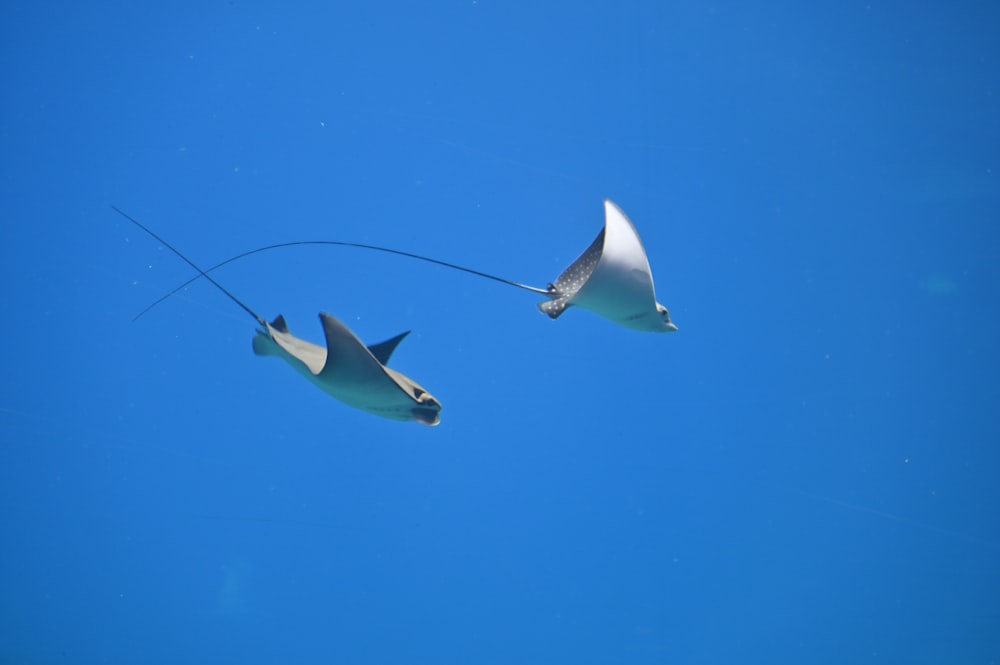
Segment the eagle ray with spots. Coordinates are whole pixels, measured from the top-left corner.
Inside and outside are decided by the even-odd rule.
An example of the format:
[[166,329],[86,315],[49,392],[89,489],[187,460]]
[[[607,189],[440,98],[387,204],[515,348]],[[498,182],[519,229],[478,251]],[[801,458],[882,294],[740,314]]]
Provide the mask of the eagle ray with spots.
[[148,306],[132,320],[137,320],[157,305],[204,275],[237,260],[268,250],[302,245],[330,245],[379,251],[427,262],[472,274],[545,296],[549,299],[538,303],[539,309],[553,319],[559,318],[568,307],[576,306],[590,311],[631,329],[655,332],[672,332],[678,330],[670,318],[667,308],[656,301],[648,258],[634,226],[621,209],[610,200],[605,200],[605,225],[591,244],[556,280],[545,288],[535,287],[455,264],[413,253],[380,246],[343,241],[325,240],[294,241],[274,244],[247,251],[216,264],[172,290]]

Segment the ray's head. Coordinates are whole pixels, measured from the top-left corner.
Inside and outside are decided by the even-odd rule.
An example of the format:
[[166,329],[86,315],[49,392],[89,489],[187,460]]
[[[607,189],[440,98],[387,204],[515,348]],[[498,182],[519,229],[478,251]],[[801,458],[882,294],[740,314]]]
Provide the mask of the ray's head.
[[659,323],[655,330],[659,332],[676,332],[678,329],[676,325],[671,321],[669,313],[666,307],[657,302],[656,306]]
[[413,395],[416,405],[411,408],[411,415],[413,420],[422,424],[430,426],[435,426],[439,424],[440,418],[441,404],[431,394],[420,388],[415,388]]

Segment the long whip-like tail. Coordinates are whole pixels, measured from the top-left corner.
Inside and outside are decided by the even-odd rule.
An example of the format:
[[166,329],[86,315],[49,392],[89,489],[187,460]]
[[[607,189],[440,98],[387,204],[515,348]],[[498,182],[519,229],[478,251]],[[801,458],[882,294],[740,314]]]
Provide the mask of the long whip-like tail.
[[[200,277],[204,277],[249,314],[265,329],[268,327],[266,321],[259,315],[251,309],[208,274],[208,271],[202,269],[176,248],[149,228],[117,207],[111,206],[114,210],[150,235],[169,249],[198,272],[198,276],[193,279]],[[147,308],[144,313],[151,308]]]
[[[406,257],[442,266],[475,275],[538,294],[550,295],[549,290],[524,284],[441,260],[413,253],[395,249],[367,244],[342,241],[322,240],[277,243],[247,251],[223,261],[206,269],[169,292],[149,305],[133,318],[133,323],[161,303],[203,276],[215,283],[207,274],[230,263],[257,253],[279,248],[308,245],[330,245],[378,251]],[[135,220],[116,208],[114,209],[137,224]]]

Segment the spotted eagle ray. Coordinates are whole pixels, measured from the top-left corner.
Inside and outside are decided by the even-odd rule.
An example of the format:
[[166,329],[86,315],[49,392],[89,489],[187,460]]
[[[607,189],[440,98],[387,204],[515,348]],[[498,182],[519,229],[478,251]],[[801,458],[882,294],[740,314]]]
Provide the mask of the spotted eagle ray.
[[[566,309],[572,306],[587,309],[628,328],[650,332],[672,332],[678,330],[670,318],[667,308],[656,301],[651,272],[647,256],[634,225],[617,205],[605,199],[605,225],[588,248],[546,288],[535,287],[451,263],[417,254],[375,245],[333,240],[299,241],[274,244],[248,251],[214,265],[204,272],[211,272],[231,262],[266,250],[303,245],[332,245],[380,251],[428,262],[479,276],[548,297],[537,306],[552,319],[558,319]],[[198,279],[200,274],[185,282],[148,306],[132,320],[138,319],[161,302]]]
[[164,245],[198,272],[255,319],[260,326],[253,340],[253,350],[258,355],[272,355],[283,359],[320,389],[347,405],[386,418],[404,421],[414,421],[431,426],[439,424],[441,405],[435,398],[412,379],[386,366],[392,353],[408,331],[383,342],[366,347],[349,328],[327,312],[319,315],[326,339],[326,349],[291,335],[282,314],[268,323],[177,249],[150,229],[118,208],[112,208]]

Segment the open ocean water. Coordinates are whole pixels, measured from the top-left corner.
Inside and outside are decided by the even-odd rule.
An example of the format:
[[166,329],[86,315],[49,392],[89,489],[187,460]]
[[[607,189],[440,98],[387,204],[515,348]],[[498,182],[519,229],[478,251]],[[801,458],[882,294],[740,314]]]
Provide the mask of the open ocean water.
[[[484,1],[284,3],[234,2],[13,2],[0,10],[0,269],[5,332],[0,371],[0,663],[697,664],[735,663],[994,664],[1000,661],[1000,346],[1000,4],[985,2],[508,2]],[[680,331],[664,336],[630,330],[576,307],[553,322],[536,310],[537,296],[439,266],[344,247],[295,247],[259,253],[213,272],[221,284],[268,320],[281,312],[295,335],[320,343],[319,311],[333,313],[369,344],[411,329],[390,364],[425,386],[443,405],[438,428],[382,419],[334,401],[278,360],[253,356],[254,320],[202,279],[132,322],[143,308],[195,274],[189,266],[111,209],[118,205],[205,267],[261,245],[316,238],[386,245],[542,287],[558,275],[602,229],[605,197],[623,207],[643,238],[657,291]]]

